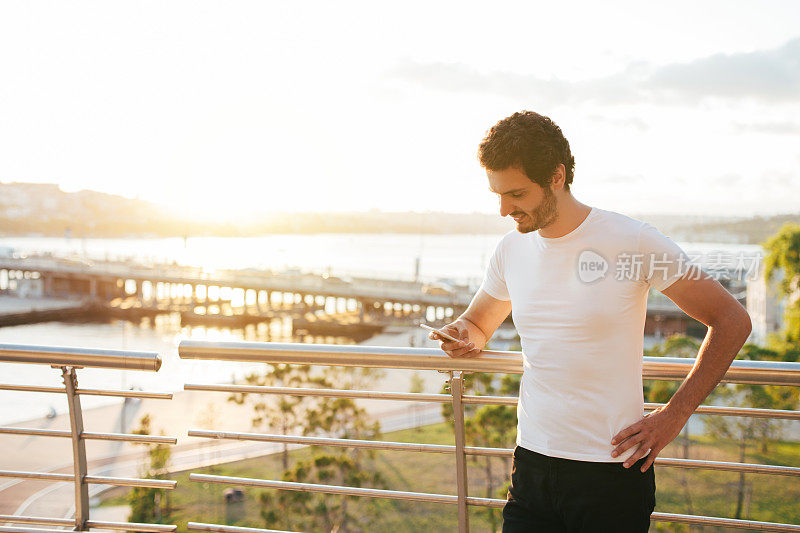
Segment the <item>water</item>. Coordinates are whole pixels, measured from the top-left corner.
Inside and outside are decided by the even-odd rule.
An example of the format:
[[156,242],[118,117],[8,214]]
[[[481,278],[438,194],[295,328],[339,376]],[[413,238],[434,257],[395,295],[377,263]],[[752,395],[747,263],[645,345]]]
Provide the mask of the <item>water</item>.
[[[414,279],[416,260],[420,259],[420,278],[424,280],[448,278],[474,285],[480,282],[488,260],[501,236],[487,235],[327,234],[323,235],[277,235],[247,238],[221,238],[211,237],[143,239],[0,238],[0,246],[8,246],[30,253],[52,252],[56,254],[72,254],[95,260],[135,258],[141,261],[162,262],[201,266],[206,270],[248,268],[282,270],[293,268],[343,275],[357,275],[396,279]],[[711,256],[716,251],[754,255],[762,251],[759,245],[746,245],[678,242],[687,252]]]
[[[181,391],[184,383],[216,383],[229,381],[263,365],[179,359],[176,347],[181,339],[225,340],[270,340],[278,342],[295,342],[277,322],[272,324],[273,331],[267,336],[264,325],[260,331],[250,327],[244,337],[241,332],[197,327],[184,327],[161,316],[155,325],[135,324],[120,320],[109,323],[64,323],[56,322],[0,328],[0,343],[35,344],[152,351],[161,354],[162,366],[159,372],[88,369],[78,369],[79,385],[83,388],[100,388],[125,389],[132,387],[154,391]],[[59,412],[66,412],[66,401],[63,394],[48,394],[0,391],[0,424],[43,416],[52,408]],[[5,383],[52,386],[63,386],[59,371],[48,366],[0,363],[0,382]],[[118,403],[120,399],[94,396],[81,396],[82,405],[88,407]]]
[[414,279],[416,259],[420,257],[420,278],[425,279],[450,278],[462,281],[475,281],[480,279],[490,256],[501,236],[483,235],[452,235],[334,234],[330,235],[277,235],[248,238],[217,238],[213,237],[150,239],[0,238],[0,244],[30,253],[50,251],[58,255],[71,254],[94,260],[133,258],[143,261],[171,263],[175,261],[181,264],[202,266],[205,270],[243,268],[283,270],[292,268],[345,275],[355,275],[397,279]]
[[[254,238],[124,239],[8,238],[0,238],[0,246],[9,246],[27,253],[75,254],[85,258],[99,260],[132,257],[140,260],[200,265],[209,270],[226,268],[301,268],[305,270],[328,271],[335,275],[365,275],[385,278],[414,279],[416,259],[420,260],[421,279],[449,278],[475,286],[480,282],[486,263],[501,236],[473,235],[437,235],[349,234],[345,235],[278,235]],[[242,332],[199,327],[183,327],[166,317],[160,317],[153,327],[118,321],[105,324],[50,323],[0,328],[0,343],[38,344],[155,351],[162,355],[162,369],[157,373],[83,369],[79,371],[80,386],[88,388],[127,388],[133,386],[147,390],[180,391],[184,382],[224,382],[243,375],[259,365],[205,361],[181,360],[176,353],[180,339],[299,341],[290,337],[287,323],[248,329],[243,338]],[[52,408],[59,412],[67,410],[64,395],[0,391],[0,424],[43,416]],[[46,366],[0,364],[0,383],[61,385],[59,372]],[[707,253],[717,250],[755,254],[760,252],[759,246],[680,243],[687,252]],[[86,396],[81,401],[87,407],[119,401],[109,398]],[[398,390],[407,390],[404,383]]]

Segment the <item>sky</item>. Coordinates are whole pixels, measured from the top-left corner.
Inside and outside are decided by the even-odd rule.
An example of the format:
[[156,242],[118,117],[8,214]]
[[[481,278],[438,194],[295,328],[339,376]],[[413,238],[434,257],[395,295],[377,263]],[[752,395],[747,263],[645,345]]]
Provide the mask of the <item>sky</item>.
[[748,216],[800,212],[800,1],[548,2],[498,2],[156,1],[0,1],[0,180],[57,183],[66,191],[90,189],[153,201],[197,218],[244,217],[275,211],[399,211],[498,212],[498,203],[476,158],[477,146],[490,125],[518,110],[529,109],[551,117],[563,130],[577,162],[572,192],[580,202],[624,213]]

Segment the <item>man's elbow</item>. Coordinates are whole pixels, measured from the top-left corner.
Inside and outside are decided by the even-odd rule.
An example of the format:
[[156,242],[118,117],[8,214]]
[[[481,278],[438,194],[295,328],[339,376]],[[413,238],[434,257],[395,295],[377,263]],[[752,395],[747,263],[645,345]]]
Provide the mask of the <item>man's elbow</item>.
[[745,331],[745,338],[749,337],[752,331],[752,321],[750,315],[745,309],[744,314],[743,324],[743,328]]
[[737,316],[737,328],[745,340],[749,337],[752,331],[752,321],[750,316],[746,309],[737,302],[738,311]]
[[730,306],[730,311],[726,313],[712,324],[712,327],[716,326],[716,328],[725,331],[726,334],[734,336],[741,341],[742,345],[750,335],[752,331],[752,323],[750,315],[742,305],[737,302]]

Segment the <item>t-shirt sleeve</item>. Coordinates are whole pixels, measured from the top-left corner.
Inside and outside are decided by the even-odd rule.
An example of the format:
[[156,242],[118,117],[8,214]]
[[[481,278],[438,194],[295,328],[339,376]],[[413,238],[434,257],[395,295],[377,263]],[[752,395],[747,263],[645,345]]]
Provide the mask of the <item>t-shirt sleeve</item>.
[[638,251],[641,255],[642,263],[642,280],[661,293],[688,272],[690,259],[683,249],[670,238],[666,236],[655,227],[647,223],[643,223],[640,229],[638,241]]
[[503,245],[504,241],[502,239],[495,249],[491,257],[485,273],[483,281],[479,288],[494,298],[505,301],[511,301],[505,281],[505,278],[502,266]]

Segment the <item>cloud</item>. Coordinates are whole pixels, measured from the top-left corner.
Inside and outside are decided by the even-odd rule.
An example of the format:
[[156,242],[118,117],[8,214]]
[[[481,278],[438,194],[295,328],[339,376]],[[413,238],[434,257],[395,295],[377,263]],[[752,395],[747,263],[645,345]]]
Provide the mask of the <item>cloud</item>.
[[502,96],[529,101],[537,107],[564,104],[578,104],[591,100],[623,104],[642,97],[634,85],[624,83],[624,80],[614,76],[585,82],[571,82],[555,79],[546,79],[535,76],[501,71],[485,73],[460,63],[429,63],[407,62],[394,68],[387,73],[388,77],[434,89],[457,93],[497,94]]
[[747,123],[734,123],[733,128],[736,133],[761,133],[779,135],[800,135],[800,123],[787,121],[781,122],[769,122]]
[[687,63],[667,65],[660,68],[646,81],[645,86],[655,92],[669,92],[686,99],[713,96],[725,98],[753,98],[758,100],[793,102],[800,101],[800,38],[796,38],[781,46],[773,49],[747,53],[725,54],[718,54]]
[[461,63],[431,63],[405,62],[386,73],[389,78],[451,92],[494,94],[515,98],[523,98],[539,106],[546,105],[574,105],[584,103],[613,104],[648,103],[695,103],[704,98],[738,99],[749,98],[768,103],[781,102],[800,102],[800,38],[795,38],[776,48],[759,51],[729,54],[717,54],[687,62],[657,66],[641,62],[630,63],[623,71],[604,77],[574,82],[502,71],[482,72]]
[[463,92],[492,93],[515,97],[523,97],[529,99],[540,99],[547,102],[572,98],[569,93],[573,91],[570,83],[557,80],[546,80],[529,75],[523,75],[507,72],[484,73],[460,63],[427,63],[407,62],[389,71],[389,77],[394,78],[432,88],[452,92]]

